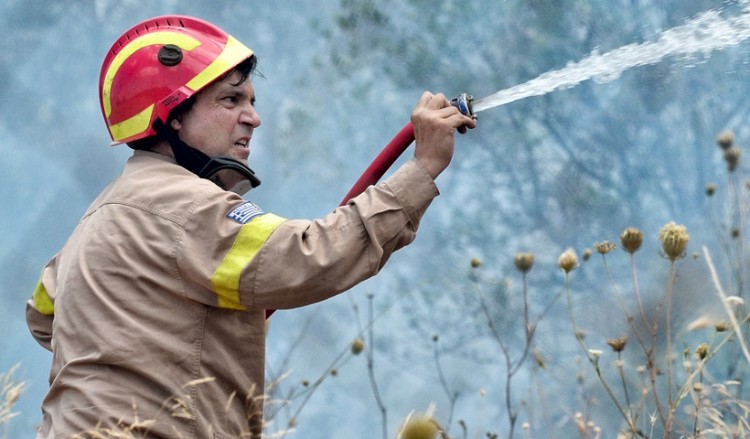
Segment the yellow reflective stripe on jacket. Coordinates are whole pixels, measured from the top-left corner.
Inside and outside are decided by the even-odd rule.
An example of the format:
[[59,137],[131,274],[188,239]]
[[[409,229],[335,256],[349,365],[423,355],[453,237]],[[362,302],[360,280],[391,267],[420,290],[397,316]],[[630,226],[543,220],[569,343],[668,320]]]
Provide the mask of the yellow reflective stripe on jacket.
[[39,312],[44,315],[54,315],[54,304],[49,296],[47,291],[40,279],[40,280],[37,284],[32,296],[34,304],[34,308]]
[[287,219],[271,214],[264,214],[253,219],[243,226],[229,251],[214,273],[211,280],[213,289],[217,295],[218,307],[225,308],[243,310],[247,308],[241,304],[239,289],[240,278],[244,269],[252,260],[273,231]]

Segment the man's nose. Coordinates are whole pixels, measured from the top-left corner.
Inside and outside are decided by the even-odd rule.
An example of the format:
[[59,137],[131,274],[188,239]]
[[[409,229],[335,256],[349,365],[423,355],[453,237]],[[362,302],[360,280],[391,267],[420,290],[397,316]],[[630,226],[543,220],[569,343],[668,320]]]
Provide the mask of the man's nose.
[[240,123],[242,124],[251,126],[252,128],[256,128],[261,125],[261,119],[259,114],[253,105],[248,104],[245,108],[241,114],[240,119]]

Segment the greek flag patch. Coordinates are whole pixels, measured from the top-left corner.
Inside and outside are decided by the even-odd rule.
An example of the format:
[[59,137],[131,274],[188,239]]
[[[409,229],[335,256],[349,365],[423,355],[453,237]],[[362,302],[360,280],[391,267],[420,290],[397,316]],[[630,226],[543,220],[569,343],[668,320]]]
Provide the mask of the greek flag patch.
[[227,217],[241,224],[246,224],[255,217],[264,214],[263,210],[258,206],[251,202],[247,201],[246,202],[236,207],[230,211],[227,215]]

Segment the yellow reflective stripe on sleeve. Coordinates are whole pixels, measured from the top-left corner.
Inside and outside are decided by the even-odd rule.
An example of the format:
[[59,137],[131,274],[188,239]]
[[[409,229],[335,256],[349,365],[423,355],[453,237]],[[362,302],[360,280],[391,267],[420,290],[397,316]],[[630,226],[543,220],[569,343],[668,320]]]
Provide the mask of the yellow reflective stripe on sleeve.
[[253,51],[231,36],[228,36],[227,42],[220,55],[215,59],[201,72],[189,81],[186,86],[192,90],[200,90],[209,83],[215,80],[224,73],[228,71],[252,55]]
[[246,266],[251,262],[270,235],[286,219],[267,213],[253,219],[242,227],[232,247],[214,273],[211,280],[213,289],[217,296],[218,307],[224,308],[242,310],[247,308],[241,304],[239,288],[241,275]]
[[34,308],[39,312],[44,315],[54,315],[54,304],[48,294],[43,284],[40,280],[37,284],[32,296],[34,304]]

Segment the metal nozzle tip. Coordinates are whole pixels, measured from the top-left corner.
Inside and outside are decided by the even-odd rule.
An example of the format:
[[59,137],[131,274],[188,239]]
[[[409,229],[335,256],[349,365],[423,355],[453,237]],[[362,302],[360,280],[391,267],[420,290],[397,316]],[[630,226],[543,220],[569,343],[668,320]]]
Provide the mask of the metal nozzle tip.
[[462,114],[472,117],[476,117],[472,110],[472,106],[473,96],[466,93],[461,93],[455,98],[451,101],[451,105],[456,107]]

